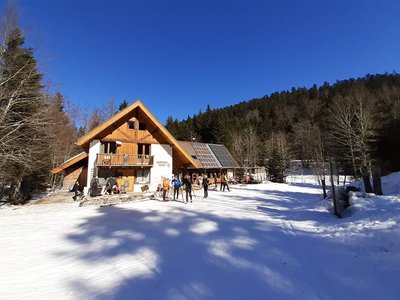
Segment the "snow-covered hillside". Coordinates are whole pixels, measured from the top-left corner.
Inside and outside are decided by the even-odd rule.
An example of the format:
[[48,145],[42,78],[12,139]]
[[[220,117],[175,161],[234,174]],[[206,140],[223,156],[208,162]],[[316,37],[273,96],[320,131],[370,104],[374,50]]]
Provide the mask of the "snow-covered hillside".
[[19,207],[0,207],[0,299],[400,299],[398,280],[400,273],[400,174],[393,174],[382,181],[385,196],[360,198],[360,193],[353,193],[351,210],[346,218],[338,219],[331,212],[331,203],[321,198],[321,189],[312,182],[285,184],[263,184],[231,187],[231,192],[210,191],[208,199],[203,199],[198,190],[192,204],[183,204],[181,200],[165,202],[145,200],[108,207],[88,206],[79,208],[77,203],[41,204]]

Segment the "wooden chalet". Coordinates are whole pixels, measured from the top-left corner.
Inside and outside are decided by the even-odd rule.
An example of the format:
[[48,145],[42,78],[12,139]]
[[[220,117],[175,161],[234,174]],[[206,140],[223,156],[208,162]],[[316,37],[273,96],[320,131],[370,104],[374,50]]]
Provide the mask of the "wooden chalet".
[[138,100],[77,140],[77,144],[85,151],[55,168],[52,173],[64,173],[64,188],[68,190],[75,180],[79,180],[86,194],[92,178],[102,178],[115,177],[119,185],[124,185],[127,192],[139,192],[144,185],[148,186],[150,190],[155,190],[163,177],[171,178],[174,170],[182,173],[189,168],[196,169],[198,165],[194,158],[186,152],[174,137],[168,131],[149,111],[140,100]]

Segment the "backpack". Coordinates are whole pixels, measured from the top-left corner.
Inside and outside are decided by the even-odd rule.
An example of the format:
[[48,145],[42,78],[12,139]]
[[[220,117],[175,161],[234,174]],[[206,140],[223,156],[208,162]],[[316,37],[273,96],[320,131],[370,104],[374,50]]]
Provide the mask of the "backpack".
[[174,186],[175,188],[179,188],[181,185],[181,183],[179,179],[175,179],[174,182]]

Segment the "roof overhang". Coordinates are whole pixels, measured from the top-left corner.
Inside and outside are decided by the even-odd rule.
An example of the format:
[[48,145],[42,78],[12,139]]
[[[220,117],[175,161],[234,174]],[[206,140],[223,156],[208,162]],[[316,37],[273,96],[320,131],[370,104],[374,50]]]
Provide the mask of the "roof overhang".
[[77,155],[71,158],[64,162],[60,165],[52,170],[51,173],[56,174],[60,173],[61,172],[67,168],[77,163],[87,157],[88,157],[88,154],[84,152],[82,152]]

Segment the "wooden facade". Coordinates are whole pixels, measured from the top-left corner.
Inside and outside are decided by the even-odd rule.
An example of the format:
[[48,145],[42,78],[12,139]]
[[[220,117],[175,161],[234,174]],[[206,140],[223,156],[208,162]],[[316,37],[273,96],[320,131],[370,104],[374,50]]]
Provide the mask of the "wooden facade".
[[[100,153],[97,154],[96,162],[97,170],[96,175],[102,177],[115,177],[120,187],[124,185],[126,192],[134,192],[134,185],[141,183],[137,180],[139,171],[140,173],[145,166],[147,169],[153,166],[153,157],[151,153],[152,144],[156,144],[165,143],[165,140],[152,134],[157,131],[155,127],[150,125],[146,120],[141,121],[138,117],[132,117],[122,120],[125,122],[113,123],[114,130],[101,139],[101,144]],[[137,116],[139,112],[133,113]],[[150,183],[145,181],[143,183]]]

